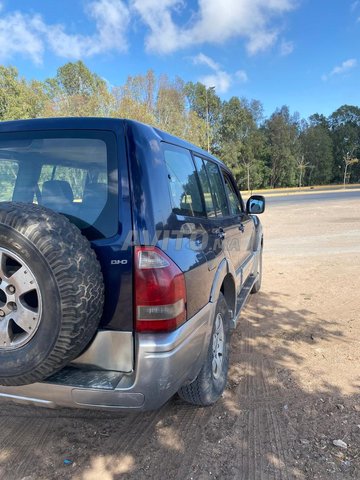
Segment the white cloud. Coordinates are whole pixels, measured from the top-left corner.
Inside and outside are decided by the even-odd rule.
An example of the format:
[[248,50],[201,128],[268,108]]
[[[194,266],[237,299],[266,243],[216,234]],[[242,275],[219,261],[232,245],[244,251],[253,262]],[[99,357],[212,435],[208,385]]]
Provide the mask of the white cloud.
[[145,43],[147,50],[165,53],[176,50],[179,36],[178,28],[173,21],[172,14],[173,11],[177,11],[183,6],[183,2],[180,0],[131,0],[132,11],[137,15],[139,15],[143,23],[149,28],[151,33],[146,38]]
[[66,34],[64,26],[60,25],[45,27],[44,32],[48,39],[49,43],[55,54],[62,57],[69,58],[82,58],[113,50],[122,51],[126,51],[128,47],[126,36],[126,32],[130,19],[130,15],[128,9],[123,2],[118,0],[114,2],[110,0],[98,0],[91,3],[88,7],[88,15],[95,20],[96,32],[93,36]]
[[290,41],[288,41],[282,40],[281,44],[280,45],[280,55],[283,56],[287,56],[291,54],[293,52],[294,48],[294,43]]
[[241,37],[245,40],[249,54],[253,54],[266,49],[274,44],[278,36],[278,29],[273,27],[273,19],[295,8],[295,0],[222,0],[221,4],[216,0],[198,0],[198,10],[187,19],[183,25],[178,25],[174,19],[183,5],[182,0],[131,0],[132,7],[140,17],[149,30],[146,40],[146,48],[150,51],[165,54],[187,47],[204,43],[221,44],[232,38]]
[[194,57],[193,58],[193,63],[196,65],[204,65],[209,67],[210,69],[215,70],[219,70],[220,68],[219,64],[214,61],[214,60],[207,56],[202,53],[200,53]]
[[278,32],[274,31],[270,32],[271,31],[264,31],[262,32],[254,32],[254,34],[251,34],[250,38],[247,44],[247,50],[250,55],[254,55],[260,51],[264,51],[273,46],[277,39]]
[[29,16],[16,12],[3,16],[0,20],[0,61],[7,60],[18,54],[31,58],[32,61],[38,64],[41,63],[44,50],[44,41],[39,37],[38,26],[42,21],[39,15]]
[[322,80],[325,81],[329,79],[331,77],[336,75],[340,75],[344,74],[348,72],[354,68],[357,67],[358,63],[356,59],[352,58],[354,59],[349,59],[343,62],[339,65],[334,67],[332,71],[328,74],[326,74],[322,76]]
[[246,83],[248,80],[248,76],[244,70],[238,70],[235,74],[231,74],[222,69],[221,65],[208,56],[207,56],[202,53],[200,53],[192,58],[192,62],[196,65],[204,66],[208,68],[214,72],[203,76],[199,78],[199,81],[207,87],[215,87],[216,91],[220,93],[224,93],[229,90],[230,86],[236,81],[240,83]]
[[232,83],[232,78],[227,72],[219,70],[219,71],[213,73],[199,78],[199,81],[207,87],[215,87],[216,91],[220,93],[224,93],[228,91]]
[[[87,14],[94,26],[94,33],[86,35],[68,32],[66,25],[58,23],[50,24],[39,14],[26,14],[20,11],[12,12],[1,11],[0,22],[0,61],[19,55],[25,56],[37,63],[41,63],[46,48],[58,56],[69,59],[78,59],[112,51],[126,51],[128,47],[127,34],[130,23],[140,19],[145,28],[141,30],[145,36],[145,46],[148,51],[163,54],[175,52],[181,49],[203,44],[223,44],[229,40],[236,38],[243,39],[249,54],[253,55],[272,46],[278,39],[279,29],[275,21],[294,8],[299,0],[221,0],[197,0],[196,6],[192,10],[186,0],[93,0],[85,3]],[[0,11],[2,7],[2,0],[0,0]]]
[[247,73],[243,70],[238,70],[235,74],[235,76],[240,83],[246,83],[248,81],[248,77]]
[[92,35],[67,34],[64,24],[46,24],[40,15],[28,15],[18,12],[5,14],[0,20],[0,59],[5,60],[16,54],[21,54],[30,58],[36,63],[41,63],[46,45],[52,52],[61,57],[72,59],[79,59],[114,50],[123,51],[127,49],[126,31],[130,20],[130,13],[122,0],[94,0],[87,8],[87,14],[94,20],[96,32]]
[[334,68],[331,73],[331,75],[341,74],[357,66],[357,60],[355,59],[350,59],[345,61],[339,66],[334,67]]
[[211,58],[207,56],[202,53],[200,53],[192,58],[194,65],[199,65],[204,66],[208,68],[214,72],[203,76],[199,78],[200,82],[204,84],[207,87],[214,87],[220,93],[225,93],[230,87],[232,82],[232,78],[230,74],[223,70],[222,70],[220,65]]

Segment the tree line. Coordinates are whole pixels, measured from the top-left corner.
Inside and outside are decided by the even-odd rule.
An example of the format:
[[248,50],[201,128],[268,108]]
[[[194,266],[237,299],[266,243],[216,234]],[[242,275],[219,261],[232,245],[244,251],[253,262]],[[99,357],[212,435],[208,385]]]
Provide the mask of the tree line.
[[234,96],[227,101],[222,101],[213,87],[208,88],[201,83],[185,82],[180,78],[171,79],[166,75],[156,76],[151,69],[143,75],[129,76],[123,86],[113,86],[88,68],[82,61],[62,65],[54,77],[44,81],[28,80],[20,76],[16,68],[0,66],[0,120],[7,120],[46,117],[81,116],[102,116],[128,118],[148,123],[191,142],[219,157],[231,168],[241,188],[246,189],[320,185],[334,183],[360,183],[360,110],[358,106],[344,105],[327,117],[316,112],[305,120],[297,113],[291,114],[287,106],[280,107],[269,117],[265,119],[262,102]]

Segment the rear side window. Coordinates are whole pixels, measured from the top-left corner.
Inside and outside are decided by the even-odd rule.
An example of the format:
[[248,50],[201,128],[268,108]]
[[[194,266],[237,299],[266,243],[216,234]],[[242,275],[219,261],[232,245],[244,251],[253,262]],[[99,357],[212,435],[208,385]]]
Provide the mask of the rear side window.
[[195,164],[197,169],[200,182],[204,197],[205,204],[207,215],[210,219],[216,217],[215,208],[213,198],[211,191],[208,175],[206,171],[205,164],[201,158],[195,156],[194,158]]
[[222,175],[224,176],[225,186],[229,201],[231,213],[233,215],[238,215],[242,213],[242,211],[239,198],[236,192],[233,184],[231,180],[228,175],[225,173]]
[[168,175],[173,212],[180,215],[189,216],[206,216],[197,173],[190,153],[187,149],[180,148],[165,144],[164,149],[164,154]]
[[211,189],[212,190],[216,213],[217,216],[225,216],[229,215],[229,209],[228,204],[221,173],[218,166],[213,162],[206,160],[204,160],[205,165],[209,180]]
[[19,167],[17,162],[8,160],[0,161],[0,202],[5,201],[11,201],[12,199]]

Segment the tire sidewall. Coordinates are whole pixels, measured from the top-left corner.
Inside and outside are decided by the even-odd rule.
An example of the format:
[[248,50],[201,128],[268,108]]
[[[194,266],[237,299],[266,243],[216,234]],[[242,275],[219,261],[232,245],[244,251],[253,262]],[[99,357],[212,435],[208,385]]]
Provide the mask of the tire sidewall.
[[262,282],[263,268],[263,248],[261,248],[261,250],[259,258],[259,273],[257,283],[257,290],[260,290]]
[[0,245],[12,252],[22,259],[30,269],[35,277],[40,289],[42,306],[42,311],[39,326],[36,332],[29,342],[21,347],[13,350],[0,350],[0,377],[4,378],[8,377],[19,376],[29,373],[39,366],[49,355],[53,348],[58,338],[61,327],[61,319],[62,315],[60,295],[58,289],[55,277],[46,260],[27,238],[14,229],[4,224],[0,223]]
[[256,293],[260,291],[262,283],[263,267],[263,247],[262,247],[259,255],[258,264],[259,265],[258,270],[258,278],[255,283],[251,291],[251,293]]
[[[202,370],[199,375],[202,379],[203,401],[204,405],[210,405],[216,402],[223,392],[226,386],[227,380],[227,375],[229,367],[230,353],[230,341],[231,335],[228,306],[223,295],[221,293],[217,302],[214,316],[211,336],[206,359]],[[213,345],[214,335],[216,328],[216,318],[219,313],[222,315],[224,334],[224,352],[222,366],[222,371],[219,377],[215,378],[213,374],[212,362],[213,360]]]

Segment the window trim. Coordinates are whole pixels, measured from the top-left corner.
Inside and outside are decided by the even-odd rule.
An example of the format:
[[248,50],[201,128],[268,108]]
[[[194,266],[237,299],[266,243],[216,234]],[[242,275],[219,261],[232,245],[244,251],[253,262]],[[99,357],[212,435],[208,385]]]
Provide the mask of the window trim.
[[174,211],[175,209],[173,205],[171,192],[170,181],[167,182],[170,201],[172,212],[176,217],[180,217],[188,219],[199,219],[203,220],[208,218],[205,201],[200,180],[199,176],[193,156],[192,151],[187,148],[178,145],[173,143],[162,141],[161,144],[166,173],[169,175],[166,163],[165,156],[165,151],[166,147],[171,147],[167,149],[175,151],[180,150],[184,151],[188,153],[193,167],[197,185],[199,190],[200,197],[204,215],[190,215],[178,213]]
[[[216,204],[214,194],[212,189],[210,180],[207,169],[204,163],[205,160],[209,160],[207,158],[199,155],[191,151],[192,155],[194,164],[197,172],[197,176],[198,176],[201,189],[202,196],[205,206],[206,215],[207,219],[212,221],[217,218],[224,218],[224,216],[219,216],[216,211]],[[212,200],[213,207],[215,216],[214,218],[210,217],[209,216],[206,207],[205,195],[201,184],[200,177],[195,161],[195,157],[199,158],[203,164],[205,170],[206,176],[208,183]]]
[[[212,163],[214,166],[215,164],[220,175],[221,181],[225,195],[227,205],[228,209],[228,215],[224,215],[223,213],[218,217],[221,219],[226,219],[232,217],[230,205],[227,193],[224,179],[222,171],[222,168],[218,163],[211,160],[206,160]],[[210,186],[211,188],[211,184],[210,182]]]
[[[240,206],[241,211],[237,214],[232,214],[229,216],[235,217],[239,215],[244,215],[245,212],[244,205],[240,192],[236,185],[232,176],[227,170],[222,167],[220,167],[223,178],[225,190],[226,190],[225,180],[226,176],[230,183],[233,187],[235,193],[238,198]],[[228,199],[229,206],[231,212],[230,202],[227,191],[226,191],[226,195]]]
[[[204,216],[194,215],[185,215],[174,212],[172,206],[172,213],[178,217],[189,219],[196,219],[207,220],[212,222],[218,220],[233,218],[237,216],[231,213],[230,201],[226,189],[224,175],[226,175],[233,186],[236,194],[239,200],[241,211],[238,216],[245,215],[245,206],[240,192],[236,184],[230,171],[226,169],[226,167],[219,162],[200,153],[177,144],[162,141],[161,143],[163,152],[166,145],[175,150],[179,149],[187,151],[190,154],[196,176],[198,186],[200,191],[202,204],[205,214]],[[198,169],[195,162],[195,156],[203,162],[207,161],[217,166],[220,173],[221,179],[225,193],[229,214],[227,215],[218,215],[216,211],[213,188],[212,189],[207,169],[205,165],[204,165],[207,178],[213,203],[215,217],[209,217],[207,211],[204,193],[199,176]],[[171,200],[170,184],[168,184],[169,195]]]
[[204,155],[197,153],[199,152],[192,151],[193,157],[197,157],[203,161],[208,161],[214,164],[218,167],[225,192],[227,204],[228,204],[229,214],[227,215],[217,215],[215,207],[216,203],[214,201],[214,194],[212,190],[211,185],[208,174],[207,169],[205,168],[213,200],[215,214],[215,218],[206,217],[210,220],[213,221],[217,219],[227,219],[232,218],[235,216],[229,212],[231,211],[229,200],[227,195],[223,173],[224,172],[226,173],[235,189],[235,191],[238,196],[242,212],[238,215],[245,215],[245,210],[243,201],[240,192],[235,183],[232,176],[231,171],[228,171],[225,166],[219,162]]

